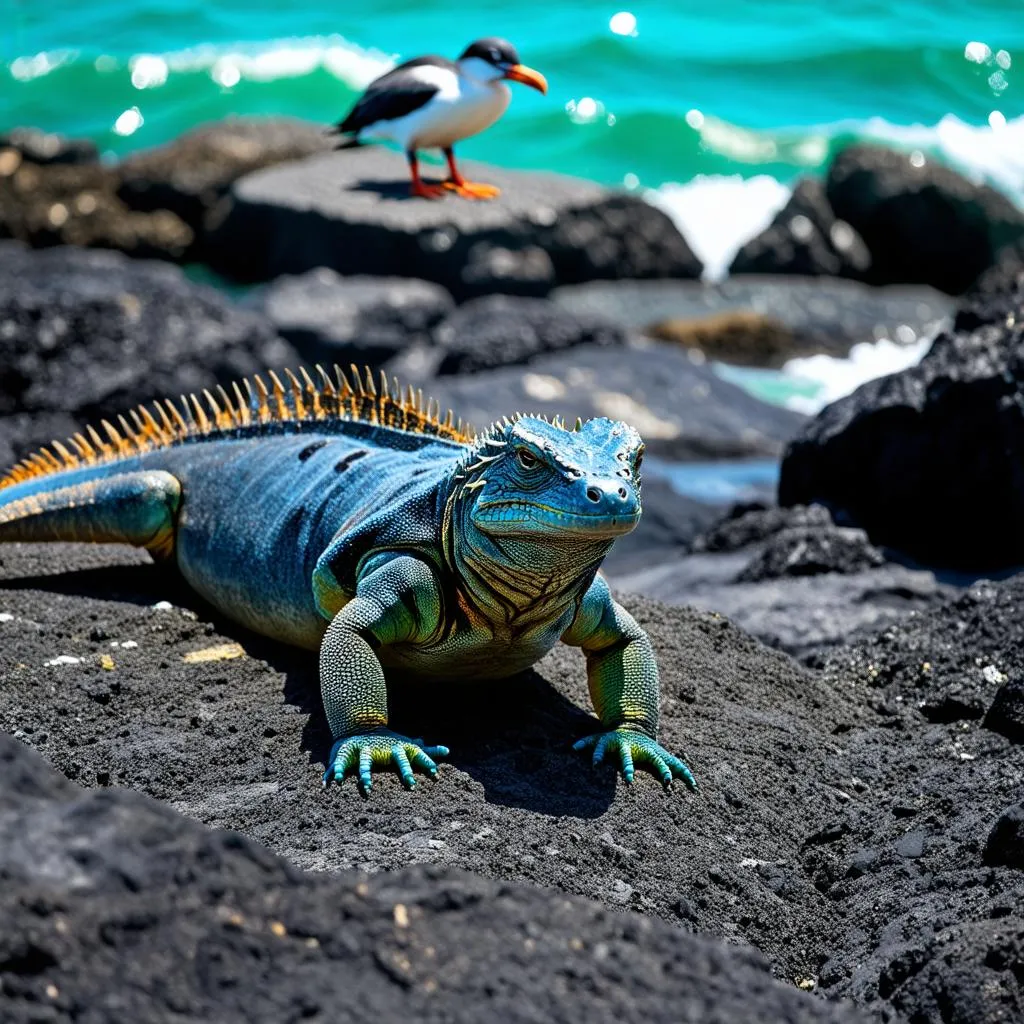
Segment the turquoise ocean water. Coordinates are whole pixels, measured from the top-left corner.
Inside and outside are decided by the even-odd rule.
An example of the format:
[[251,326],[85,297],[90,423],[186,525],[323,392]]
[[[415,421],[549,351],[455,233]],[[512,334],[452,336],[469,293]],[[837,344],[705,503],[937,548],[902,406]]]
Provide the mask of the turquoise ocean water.
[[[362,87],[396,60],[431,51],[455,57],[470,39],[490,34],[507,36],[551,82],[547,97],[516,85],[510,111],[496,126],[460,147],[462,155],[516,167],[556,170],[638,190],[671,213],[714,277],[723,271],[737,246],[757,232],[784,202],[795,177],[824,170],[836,149],[860,138],[881,141],[945,161],[1024,202],[1024,0],[703,0],[617,0],[609,5],[551,0],[440,2],[434,0],[62,0],[0,0],[0,128],[24,124],[92,138],[111,156],[160,143],[199,123],[236,113],[286,114],[330,123],[343,116]],[[796,402],[823,391],[812,382],[749,374],[738,382],[771,401]]]
[[361,86],[395,58],[433,51],[454,56],[473,37],[500,33],[517,43],[524,61],[544,71],[552,87],[546,98],[519,87],[508,116],[486,134],[463,145],[466,155],[516,166],[553,169],[609,182],[657,187],[703,175],[769,176],[783,182],[824,166],[837,145],[862,137],[889,139],[959,163],[1012,191],[1024,189],[1024,5],[1020,0],[808,0],[620,1],[622,6],[549,0],[438,2],[423,0],[269,2],[265,0],[2,0],[0,125],[33,124],[93,139],[117,154],[164,141],[196,123],[232,113],[283,113],[327,121],[343,114]]

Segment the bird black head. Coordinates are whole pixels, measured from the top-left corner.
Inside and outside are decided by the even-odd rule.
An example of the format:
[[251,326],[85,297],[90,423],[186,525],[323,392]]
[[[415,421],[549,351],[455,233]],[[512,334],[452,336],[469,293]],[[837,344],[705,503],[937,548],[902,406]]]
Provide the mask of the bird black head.
[[503,70],[510,66],[518,65],[520,62],[518,54],[514,46],[506,40],[498,37],[487,37],[475,41],[468,46],[460,56],[458,60],[464,60],[475,57]]
[[547,81],[540,72],[521,64],[515,47],[506,40],[496,37],[486,37],[470,44],[459,57],[459,64],[470,76],[490,82],[494,82],[504,79],[523,83],[545,94],[548,88]]

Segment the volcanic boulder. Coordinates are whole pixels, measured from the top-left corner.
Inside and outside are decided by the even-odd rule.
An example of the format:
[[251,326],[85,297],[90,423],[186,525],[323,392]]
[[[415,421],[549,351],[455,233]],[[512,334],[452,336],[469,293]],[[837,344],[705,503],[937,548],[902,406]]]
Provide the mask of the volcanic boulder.
[[408,196],[408,169],[403,156],[372,146],[319,155],[246,175],[232,186],[230,209],[209,240],[209,258],[221,271],[242,279],[260,280],[326,265],[342,274],[398,275],[438,282],[460,300],[493,292],[543,296],[555,285],[614,278],[698,278],[703,268],[668,217],[639,198],[609,191],[593,183],[565,177],[467,165],[467,175],[498,184],[504,192],[497,201],[472,203],[453,197],[431,202]]
[[955,171],[917,153],[901,153],[876,145],[858,144],[841,151],[832,162],[826,181],[826,195],[836,216],[847,222],[863,238],[872,259],[865,279],[874,284],[903,283],[926,283],[954,295],[964,292],[980,274],[994,262],[998,250],[1024,235],[1024,213],[1001,193],[986,185],[975,184]]
[[918,366],[870,382],[821,411],[789,445],[782,464],[779,497],[782,504],[825,503],[840,518],[867,530],[873,542],[900,549],[920,560],[936,565],[985,570],[1024,565],[1024,378],[1024,285],[981,297],[961,309],[953,329],[939,335]]
[[787,203],[763,232],[749,241],[739,250],[729,269],[730,274],[784,274],[804,276],[827,276],[863,279],[870,272],[871,256],[859,235],[848,223],[837,218],[826,197],[823,184],[814,179],[803,179],[797,185]]

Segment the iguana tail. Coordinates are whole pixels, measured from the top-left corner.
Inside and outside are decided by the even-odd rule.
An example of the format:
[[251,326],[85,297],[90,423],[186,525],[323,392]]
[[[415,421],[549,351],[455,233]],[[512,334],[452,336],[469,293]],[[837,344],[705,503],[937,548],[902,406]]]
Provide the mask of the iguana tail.
[[72,469],[39,479],[32,479],[0,489],[0,542],[73,541],[100,543],[123,543],[146,548],[157,557],[167,557],[173,552],[175,519],[181,496],[180,482],[167,471],[137,468],[137,460],[134,467],[102,465]]

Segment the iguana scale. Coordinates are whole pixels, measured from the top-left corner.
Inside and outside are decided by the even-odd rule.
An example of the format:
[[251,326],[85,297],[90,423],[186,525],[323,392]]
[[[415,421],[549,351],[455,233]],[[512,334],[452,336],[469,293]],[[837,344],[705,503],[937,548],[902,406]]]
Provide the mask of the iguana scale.
[[632,530],[640,517],[641,439],[633,427],[600,417],[566,430],[561,421],[517,414],[476,435],[415,393],[356,372],[330,377],[318,367],[318,383],[305,371],[251,384],[142,408],[31,455],[0,480],[0,541],[81,541],[129,543],[174,562],[188,583],[223,614],[264,635],[318,650],[323,703],[334,740],[323,781],[340,780],[352,769],[369,792],[372,766],[396,765],[406,786],[415,786],[414,765],[432,775],[447,749],[390,731],[384,667],[398,667],[424,677],[499,679],[524,671],[561,640],[586,653],[589,689],[604,730],[577,742],[577,749],[593,749],[595,763],[615,752],[628,781],[639,763],[655,772],[667,786],[675,776],[695,785],[687,765],[657,744],[659,701],[657,670],[650,641],[630,615],[613,600],[597,569],[615,538]]

